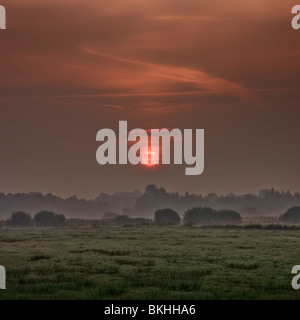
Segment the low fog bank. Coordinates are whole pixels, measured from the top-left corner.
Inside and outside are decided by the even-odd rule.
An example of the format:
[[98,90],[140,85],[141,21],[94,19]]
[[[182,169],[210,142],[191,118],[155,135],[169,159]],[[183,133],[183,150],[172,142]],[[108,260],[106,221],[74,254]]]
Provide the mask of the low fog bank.
[[103,193],[96,198],[91,200],[81,199],[74,196],[66,199],[50,194],[44,195],[40,193],[32,193],[6,194],[0,193],[0,220],[9,218],[12,212],[17,211],[23,211],[33,214],[42,210],[47,210],[57,212],[63,214],[66,218],[101,219],[104,215],[108,213],[120,215],[125,215],[132,218],[136,217],[145,218],[153,218],[153,214],[157,209],[166,208],[170,208],[183,215],[185,211],[193,207],[209,207],[216,210],[225,209],[238,211],[244,218],[251,217],[264,217],[280,215],[289,208],[295,206],[300,206],[300,194],[274,190],[273,188],[261,190],[257,195],[253,194],[237,195],[231,193],[225,196],[217,196],[214,192],[205,196],[194,194],[189,194],[187,191],[183,196],[176,193],[168,193],[165,189],[156,187],[155,185],[150,185],[146,187],[144,192],[137,191],[131,192],[120,192],[110,195]]

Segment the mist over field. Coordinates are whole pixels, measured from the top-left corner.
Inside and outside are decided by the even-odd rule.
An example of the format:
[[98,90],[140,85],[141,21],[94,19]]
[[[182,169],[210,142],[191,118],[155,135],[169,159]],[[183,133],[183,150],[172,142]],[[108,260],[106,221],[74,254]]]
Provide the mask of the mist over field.
[[166,208],[170,208],[182,215],[187,210],[195,206],[204,207],[210,207],[216,209],[227,209],[239,211],[242,216],[251,216],[255,217],[269,215],[280,215],[286,210],[291,207],[300,205],[300,197],[299,193],[291,194],[289,191],[285,192],[280,192],[273,189],[265,189],[260,191],[257,195],[253,194],[237,195],[231,193],[225,196],[217,196],[214,192],[204,196],[197,194],[191,194],[187,192],[183,195],[176,193],[169,193],[165,189],[157,187],[153,185],[148,185],[143,193],[139,191],[129,192],[117,192],[111,195],[102,193],[96,198],[88,200],[75,197],[63,198],[50,194],[44,195],[36,192],[12,194],[0,194],[0,220],[8,218],[13,211],[23,211],[33,214],[42,210],[48,210],[57,212],[63,214],[68,218],[95,219],[101,219],[105,213],[110,212],[120,215],[125,215],[129,217],[137,217],[152,218],[156,209]]

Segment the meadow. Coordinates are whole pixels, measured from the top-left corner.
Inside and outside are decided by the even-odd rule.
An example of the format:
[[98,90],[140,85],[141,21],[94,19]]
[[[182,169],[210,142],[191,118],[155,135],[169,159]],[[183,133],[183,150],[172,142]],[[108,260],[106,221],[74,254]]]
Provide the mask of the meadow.
[[90,227],[47,229],[0,229],[0,264],[6,268],[7,276],[7,290],[0,290],[0,299],[216,299],[300,299],[300,292],[291,288],[292,275],[291,270],[294,265],[300,264],[300,230],[267,230],[238,228],[230,229],[211,229],[176,227]]

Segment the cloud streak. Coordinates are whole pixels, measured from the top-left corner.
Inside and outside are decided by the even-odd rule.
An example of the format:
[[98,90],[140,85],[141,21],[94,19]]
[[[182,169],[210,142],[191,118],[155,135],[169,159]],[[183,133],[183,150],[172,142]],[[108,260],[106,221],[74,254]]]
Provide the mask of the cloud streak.
[[[142,95],[192,95],[213,94],[232,95],[243,99],[250,98],[252,95],[250,90],[239,84],[224,79],[213,77],[202,71],[186,68],[168,65],[157,64],[113,56],[88,48],[81,48],[86,53],[110,60],[118,62],[125,66],[114,66],[114,79],[109,82],[112,87],[122,89],[128,89],[136,92],[133,94]],[[176,85],[186,87],[186,90],[177,92]],[[158,88],[159,92],[149,92],[149,88]],[[174,87],[174,92],[169,92],[165,89]]]
[[[255,191],[266,186],[296,190],[300,188],[298,169],[300,158],[299,144],[300,100],[299,57],[300,48],[299,33],[291,28],[291,3],[280,0],[209,0],[77,0],[1,0],[8,13],[8,29],[1,33],[0,88],[0,110],[1,183],[3,192],[31,191],[56,192],[62,195],[78,194],[86,197],[95,196],[99,191],[112,192],[119,190],[142,188],[150,182],[175,191],[238,193]],[[134,168],[99,168],[95,162],[95,134],[101,128],[115,128],[119,120],[127,120],[130,128],[204,128],[206,132],[206,170],[201,179],[183,178],[181,168],[171,168],[155,173],[136,172]]]

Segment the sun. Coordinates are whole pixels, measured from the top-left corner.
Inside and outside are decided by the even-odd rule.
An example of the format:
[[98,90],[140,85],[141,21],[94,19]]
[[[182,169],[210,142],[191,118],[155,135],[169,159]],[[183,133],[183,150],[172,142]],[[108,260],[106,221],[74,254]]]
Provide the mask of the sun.
[[143,165],[148,166],[146,167],[151,167],[159,165],[156,163],[154,163],[154,159],[158,156],[158,153],[155,151],[153,151],[150,149],[143,151],[142,155],[142,159]]

